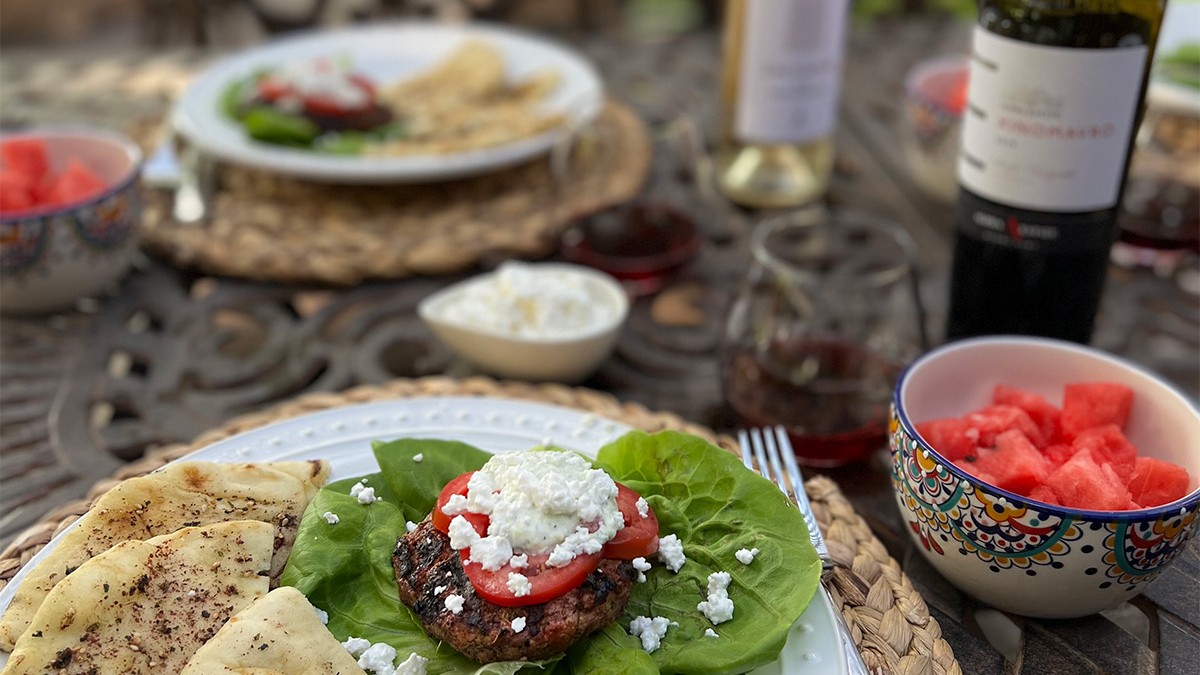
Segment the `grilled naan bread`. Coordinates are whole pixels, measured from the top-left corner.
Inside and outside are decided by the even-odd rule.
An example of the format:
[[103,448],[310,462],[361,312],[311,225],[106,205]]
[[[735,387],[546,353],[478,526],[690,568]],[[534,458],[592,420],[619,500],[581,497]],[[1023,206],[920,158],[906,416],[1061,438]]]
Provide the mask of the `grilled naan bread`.
[[366,675],[354,659],[321,622],[314,608],[303,594],[291,587],[280,587],[259,599],[229,620],[212,639],[196,652],[181,675],[244,675],[251,673],[258,675]]
[[267,593],[276,528],[265,522],[243,520],[189,528],[145,541],[126,541],[88,560],[53,588],[33,617],[29,628],[19,639],[2,675],[40,675],[44,673],[119,675],[179,672],[199,647],[213,637],[230,618]]
[[251,464],[188,462],[172,464],[155,473],[123,481],[100,498],[24,580],[0,621],[0,648],[11,650],[52,588],[87,560],[124,541],[142,541],[187,527],[238,520],[255,520],[273,525],[274,551],[270,567],[271,579],[277,579],[287,560],[303,510],[328,477],[328,465],[320,460]]

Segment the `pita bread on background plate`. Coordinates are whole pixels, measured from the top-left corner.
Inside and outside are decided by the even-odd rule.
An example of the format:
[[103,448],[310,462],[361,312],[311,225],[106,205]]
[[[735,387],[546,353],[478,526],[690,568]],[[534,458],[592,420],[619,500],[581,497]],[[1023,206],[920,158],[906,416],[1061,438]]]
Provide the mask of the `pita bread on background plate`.
[[179,672],[199,647],[212,638],[231,617],[267,593],[270,581],[268,577],[276,529],[266,522],[242,520],[184,529],[144,541],[126,541],[86,561],[52,589],[34,615],[29,628],[18,641],[1,675],[39,675],[43,673],[86,673],[90,675],[124,675]]
[[280,587],[254,602],[227,622],[216,635],[196,652],[180,675],[268,675],[365,675],[365,672],[319,619],[315,608],[301,592],[292,587]]
[[0,649],[12,649],[53,587],[86,561],[124,541],[142,541],[187,527],[239,520],[256,520],[273,525],[274,552],[270,567],[271,579],[277,579],[287,560],[304,509],[329,476],[328,463],[316,460],[250,464],[187,462],[169,464],[160,471],[123,481],[98,499],[91,509],[66,533],[49,554],[27,574],[0,621]]

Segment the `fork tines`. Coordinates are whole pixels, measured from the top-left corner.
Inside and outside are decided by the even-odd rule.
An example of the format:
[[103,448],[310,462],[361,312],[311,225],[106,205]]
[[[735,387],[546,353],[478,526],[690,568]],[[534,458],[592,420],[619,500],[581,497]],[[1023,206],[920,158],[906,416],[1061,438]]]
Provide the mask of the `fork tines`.
[[808,529],[811,541],[822,563],[823,576],[831,571],[834,565],[824,541],[805,491],[803,481],[790,440],[782,426],[776,426],[765,430],[758,428],[738,431],[738,440],[745,466],[772,480],[784,494],[794,501],[802,513]]

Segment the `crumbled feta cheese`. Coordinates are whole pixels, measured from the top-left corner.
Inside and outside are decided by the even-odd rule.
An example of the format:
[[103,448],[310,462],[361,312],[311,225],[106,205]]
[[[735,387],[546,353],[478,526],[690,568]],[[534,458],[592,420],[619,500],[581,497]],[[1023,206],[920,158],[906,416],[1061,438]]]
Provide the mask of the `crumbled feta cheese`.
[[750,565],[754,559],[759,554],[760,550],[756,547],[749,550],[745,548],[739,549],[735,554],[735,558],[744,565]]
[[358,666],[364,670],[372,671],[378,674],[385,673],[389,674],[394,673],[394,661],[397,654],[396,649],[384,642],[371,644],[358,658]]
[[429,660],[415,653],[411,653],[409,657],[395,668],[395,675],[426,675],[427,671],[426,667]]
[[513,555],[512,547],[508,539],[500,536],[489,536],[478,539],[470,548],[470,562],[478,563],[486,570],[496,572],[509,562]]
[[526,621],[527,621],[525,617],[517,617],[512,620],[511,625],[512,630],[516,633],[520,633],[524,631],[526,627]]
[[330,525],[335,525],[339,523],[340,519],[338,515],[330,511],[327,511],[322,514],[322,518]]
[[365,488],[365,478],[364,480],[356,483],[352,486],[348,494],[353,497],[358,497]]
[[370,641],[363,638],[349,637],[345,642],[341,643],[344,649],[346,649],[353,657],[357,658],[371,646]]
[[186,597],[191,598],[195,598],[198,594],[196,590],[195,589],[191,589],[186,592]]
[[644,650],[648,653],[652,653],[660,647],[662,639],[665,635],[671,623],[668,619],[660,616],[652,619],[644,616],[639,616],[630,622],[629,631],[632,636],[640,638]]
[[416,530],[418,526],[418,524],[411,521],[406,521],[405,527],[407,532],[412,532]]
[[532,591],[531,583],[527,577],[521,574],[515,573],[509,573],[506,585],[515,597],[522,597],[528,595]]
[[314,606],[314,610],[322,624],[328,624],[329,617],[327,612],[321,609]]
[[639,497],[635,503],[636,508],[641,518],[647,518],[649,514],[649,507],[648,503],[644,497]]
[[660,538],[658,554],[667,568],[676,573],[686,562],[686,557],[683,548],[682,543],[676,535],[673,534]]
[[704,634],[705,637],[713,638],[717,638],[720,636],[711,628],[706,628]]
[[577,336],[609,323],[619,309],[616,303],[608,301],[593,280],[581,274],[551,269],[541,269],[536,265],[508,260],[500,266],[495,273],[478,277],[459,292],[431,308],[439,318],[449,323],[512,337],[548,338]]
[[420,463],[422,462],[424,458],[423,453],[418,453],[413,456],[412,459],[413,462]]
[[455,594],[451,594],[445,598],[444,604],[445,608],[456,615],[462,612],[464,604],[464,599],[462,596]]
[[520,569],[528,566],[528,555],[523,553],[518,555],[514,555],[509,562],[509,566],[515,569]]
[[714,625],[730,620],[733,616],[734,610],[734,604],[728,595],[728,589],[731,579],[729,572],[716,572],[708,575],[708,594],[707,599],[697,605],[697,610],[701,611]]
[[375,494],[375,489],[372,487],[364,487],[356,496],[359,503],[363,505],[367,505],[379,500],[378,499]]
[[644,557],[637,557],[632,560],[632,564],[638,574],[636,581],[643,584],[646,580],[646,576],[645,573],[651,569],[652,565],[646,561]]
[[488,537],[479,538],[463,533],[457,543],[451,531],[451,545],[456,549],[471,546],[471,560],[493,571],[510,562],[515,551],[538,554],[549,552],[547,566],[565,566],[578,555],[597,553],[624,525],[616,500],[616,484],[605,472],[594,468],[581,456],[564,452],[529,451],[496,455],[471,477],[466,496],[452,497],[443,508],[443,513],[456,517],[466,512],[489,515]]
[[435,587],[433,592],[435,596],[441,594],[448,587],[444,585],[439,585]]
[[448,530],[448,532],[452,549],[459,550],[474,546],[481,538],[469,521],[465,520],[467,519],[460,515],[454,517],[451,521]]

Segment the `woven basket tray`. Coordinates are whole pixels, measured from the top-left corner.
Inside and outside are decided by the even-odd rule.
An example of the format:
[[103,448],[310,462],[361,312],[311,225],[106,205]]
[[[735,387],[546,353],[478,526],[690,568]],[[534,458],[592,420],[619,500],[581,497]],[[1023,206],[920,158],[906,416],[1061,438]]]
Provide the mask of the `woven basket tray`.
[[179,266],[211,274],[278,282],[311,282],[347,286],[366,279],[391,279],[462,271],[488,259],[543,257],[553,252],[565,225],[582,214],[631,199],[639,192],[650,167],[652,145],[646,125],[628,107],[610,100],[577,146],[567,175],[556,183],[545,157],[511,168],[468,179],[421,185],[345,186],[312,183],[242,167],[224,166],[219,170],[218,187],[207,219],[201,224],[181,224],[172,220],[170,192],[147,191],[142,233],[145,248]]
[[[838,564],[829,589],[845,618],[869,668],[874,673],[961,675],[959,664],[922,598],[833,481],[819,476],[805,485],[831,554]],[[0,555],[0,588],[7,584],[21,567],[56,534],[88,510],[91,502],[121,480],[149,473],[168,462],[227,437],[284,419],[320,410],[390,399],[439,396],[481,396],[529,400],[578,409],[648,431],[674,429],[701,436],[733,452],[737,446],[733,439],[685,421],[673,414],[650,411],[640,405],[620,402],[608,394],[582,388],[494,381],[483,377],[462,380],[436,377],[398,380],[383,386],[363,386],[340,393],[310,394],[264,412],[243,416],[202,435],[190,444],[163,447],[95,485],[86,499],[61,506],[20,536]]]

